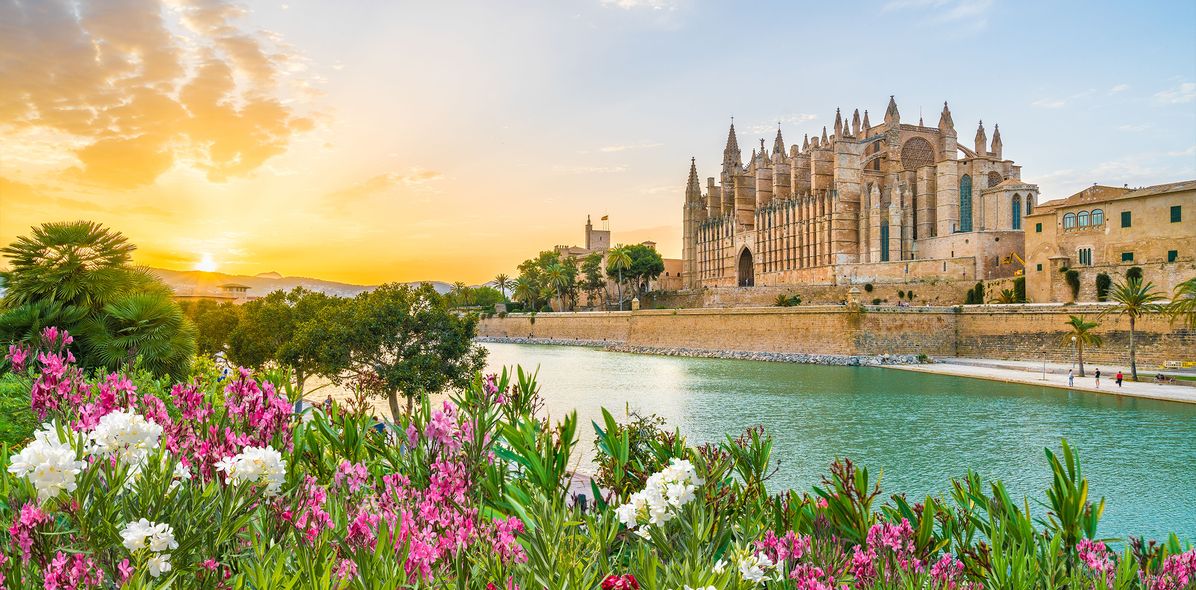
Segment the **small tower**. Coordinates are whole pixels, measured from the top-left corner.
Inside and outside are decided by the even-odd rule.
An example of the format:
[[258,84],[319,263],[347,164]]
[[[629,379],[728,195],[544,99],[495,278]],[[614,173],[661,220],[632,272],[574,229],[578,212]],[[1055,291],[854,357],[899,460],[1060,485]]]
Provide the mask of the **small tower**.
[[[696,258],[696,248],[698,227],[706,216],[706,208],[702,196],[700,182],[696,168],[696,159],[691,157],[691,165],[687,182],[685,203],[683,213],[683,285],[691,288],[697,275]],[[587,230],[589,230],[589,221],[587,217]],[[589,241],[589,232],[587,231],[587,242]]]
[[821,138],[820,143],[821,146],[826,147],[829,143],[827,133],[827,127],[823,125]]
[[808,134],[803,134],[803,142],[801,148],[801,152],[807,152],[810,148],[810,143]]
[[979,123],[975,138],[975,144],[974,142],[975,151],[979,156],[983,156],[987,154],[987,137],[984,129],[982,119]]
[[892,127],[900,124],[900,115],[893,95],[891,95],[886,111],[884,121],[887,126]]
[[778,130],[774,140],[773,153],[774,164],[777,160],[778,156],[783,160],[786,152],[781,130],[778,123]]
[[994,125],[994,133],[991,145],[991,155],[998,160],[1002,160],[1002,143],[999,129],[999,125]]
[[843,123],[839,107],[838,109],[837,107],[834,122],[834,134],[836,138],[841,138],[843,134]]
[[861,121],[859,109],[858,108],[854,110],[852,121],[852,134],[857,137],[860,137],[861,125]]
[[866,109],[863,116],[862,127],[865,133],[865,137],[867,135],[867,131],[871,128],[871,125],[869,119],[868,111]]

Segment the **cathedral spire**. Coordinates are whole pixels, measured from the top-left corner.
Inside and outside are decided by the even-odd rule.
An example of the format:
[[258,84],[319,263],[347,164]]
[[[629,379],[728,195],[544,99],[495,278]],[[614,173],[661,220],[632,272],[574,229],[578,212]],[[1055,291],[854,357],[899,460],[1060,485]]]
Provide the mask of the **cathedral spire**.
[[866,109],[864,112],[862,126],[865,131],[871,128],[871,125],[869,119],[868,112]]
[[843,136],[843,123],[839,107],[838,109],[837,107],[834,122],[834,133],[837,138]]
[[979,123],[975,138],[975,152],[982,156],[987,154],[987,139],[982,120]]
[[898,124],[900,121],[900,115],[893,95],[891,95],[886,111],[884,120],[886,124]]
[[858,108],[854,110],[852,121],[852,127],[853,135],[860,136],[861,121],[859,109]]
[[828,143],[827,129],[824,125],[822,129],[821,141],[821,145],[826,146]]
[[691,165],[688,178],[686,192],[686,198],[687,202],[701,202],[702,196],[700,182],[696,168],[696,159],[691,156]]
[[773,149],[774,155],[778,154],[778,153],[783,155],[785,152],[785,144],[783,139],[781,130],[779,122],[778,127]]
[[808,134],[803,134],[803,142],[801,148],[802,152],[808,151],[810,146],[809,138]]
[[729,130],[725,149],[725,153],[740,152],[733,120],[733,117]]
[[725,176],[738,174],[742,165],[741,156],[741,152],[737,140],[733,117],[731,123],[724,152],[722,172]]
[[938,125],[939,130],[943,132],[949,129],[953,131],[954,130],[954,126],[950,110],[946,101],[944,101],[944,105],[940,117]]
[[1002,146],[1003,146],[999,129],[999,125],[994,125],[994,133],[991,144],[991,151],[994,157],[998,159],[1002,159]]

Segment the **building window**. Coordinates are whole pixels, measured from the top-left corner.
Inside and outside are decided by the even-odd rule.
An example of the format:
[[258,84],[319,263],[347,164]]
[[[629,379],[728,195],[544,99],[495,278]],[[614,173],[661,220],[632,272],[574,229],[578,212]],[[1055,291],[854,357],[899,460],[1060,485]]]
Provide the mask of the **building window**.
[[1041,233],[1042,231],[1042,223],[1036,223],[1035,226],[1035,232],[1037,233]]
[[1027,195],[1025,208],[1027,216],[1032,214],[1033,204],[1033,199],[1032,195]]
[[1170,221],[1173,223],[1182,222],[1182,208],[1180,205],[1170,206]]
[[890,259],[889,244],[889,233],[890,229],[888,223],[880,225],[880,262],[888,262]]
[[1021,199],[1020,195],[1015,195],[1012,202],[1012,229],[1017,230],[1022,229],[1021,210]]
[[1075,214],[1071,213],[1066,213],[1063,218],[1063,229],[1069,229],[1074,228],[1076,224],[1076,218]]
[[1078,251],[1079,264],[1085,266],[1090,266],[1093,264],[1092,259],[1092,248],[1080,248]]
[[1036,271],[1042,271],[1042,264],[1040,263],[1036,265]]
[[1103,217],[1103,210],[1099,209],[1094,209],[1091,213],[1091,221],[1092,225],[1097,226],[1103,225],[1104,222]]
[[1133,262],[1134,258],[1134,254],[1131,252],[1123,252],[1121,256],[1122,262]]
[[1175,262],[1178,257],[1178,250],[1169,250],[1167,254],[1167,262]]
[[965,174],[960,181],[960,232],[972,232],[972,180],[970,176]]
[[1089,212],[1085,211],[1082,211],[1077,214],[1077,219],[1079,227],[1083,228],[1088,226],[1090,218]]
[[1121,227],[1126,228],[1131,227],[1132,220],[1131,211],[1122,211],[1121,214]]

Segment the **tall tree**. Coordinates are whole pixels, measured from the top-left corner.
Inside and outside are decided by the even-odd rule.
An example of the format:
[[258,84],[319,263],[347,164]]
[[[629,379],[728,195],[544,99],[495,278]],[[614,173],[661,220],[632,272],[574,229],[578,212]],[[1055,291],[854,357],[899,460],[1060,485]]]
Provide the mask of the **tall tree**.
[[631,260],[625,273],[627,277],[632,283],[633,295],[637,297],[642,296],[642,287],[651,280],[655,280],[664,270],[663,259],[655,249],[644,244],[634,244],[623,247]]
[[392,283],[361,294],[342,305],[325,308],[321,339],[322,357],[334,371],[334,381],[356,380],[380,383],[380,394],[386,397],[393,417],[396,421],[401,411],[399,396],[405,397],[408,414],[417,399],[443,391],[451,387],[463,387],[475,372],[483,368],[486,351],[471,341],[476,334],[477,317],[472,314],[461,314],[451,311],[442,297],[427,283],[417,287]]
[[524,276],[520,276],[515,280],[513,288],[513,295],[514,299],[530,307],[532,312],[536,310],[536,301],[539,291],[538,286],[531,280]]
[[1069,315],[1069,319],[1065,324],[1070,329],[1061,337],[1061,345],[1066,346],[1075,346],[1078,360],[1078,376],[1085,377],[1083,350],[1085,346],[1100,346],[1104,343],[1101,336],[1091,331],[1100,325],[1096,322],[1086,321],[1083,316]]
[[1196,276],[1176,285],[1171,301],[1166,308],[1173,322],[1179,319],[1181,323],[1188,331],[1196,331]]
[[623,293],[624,273],[630,269],[632,263],[632,259],[630,254],[626,247],[620,245],[608,251],[607,258],[607,274],[617,276],[616,284],[618,289],[618,299],[619,309],[623,310]]
[[1157,303],[1164,298],[1150,282],[1143,284],[1142,279],[1134,277],[1117,283],[1110,292],[1109,299],[1117,304],[1105,311],[1101,315],[1113,314],[1129,317],[1129,349],[1131,377],[1134,381],[1138,381],[1136,362],[1136,320],[1149,313],[1160,311],[1162,307]]
[[219,302],[209,299],[201,299],[194,301],[185,302],[180,305],[184,314],[189,318],[196,328],[196,344],[199,354],[212,355],[225,351],[231,334],[236,327],[240,319],[239,307],[230,301]]
[[511,281],[509,276],[503,273],[499,273],[494,280],[494,286],[499,289],[505,299],[507,296],[507,291],[512,285]]
[[256,368],[271,365],[289,369],[297,392],[302,395],[306,381],[313,375],[331,376],[335,370],[325,360],[322,340],[327,327],[319,324],[325,320],[325,310],[345,304],[343,299],[297,287],[291,291],[275,291],[260,299],[248,302],[241,306],[241,318],[229,337],[228,356],[231,361],[239,365]]
[[545,271],[544,276],[547,286],[551,287],[560,304],[561,311],[565,311],[567,306],[566,299],[566,290],[568,283],[567,273],[562,265],[558,263],[550,265]]
[[590,309],[594,308],[594,301],[597,297],[597,293],[601,290],[605,290],[606,281],[602,266],[602,253],[595,252],[586,256],[583,260],[581,267],[581,271],[584,277],[583,285],[586,292]]

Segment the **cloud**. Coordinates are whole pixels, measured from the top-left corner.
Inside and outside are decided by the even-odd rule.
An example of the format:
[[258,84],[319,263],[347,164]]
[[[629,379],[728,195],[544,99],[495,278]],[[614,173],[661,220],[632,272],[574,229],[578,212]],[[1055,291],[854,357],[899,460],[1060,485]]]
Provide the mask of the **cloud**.
[[117,188],[130,188],[150,184],[177,164],[201,170],[213,181],[246,175],[288,148],[293,137],[312,128],[312,119],[287,102],[287,82],[299,74],[293,66],[302,57],[271,34],[245,31],[240,22],[247,12],[227,0],[124,0],[120,2],[50,0],[43,2],[8,2],[0,4],[0,22],[11,24],[0,38],[0,55],[20,55],[20,60],[5,60],[0,68],[6,89],[0,97],[0,137],[9,142],[29,129],[44,129],[64,134],[70,138],[60,149],[76,158],[74,165],[61,171],[68,179]]
[[1064,107],[1067,103],[1066,99],[1050,98],[1042,98],[1032,102],[1031,105],[1038,108],[1055,109]]
[[1178,157],[1185,157],[1196,156],[1196,144],[1186,149],[1177,151],[1171,151],[1167,152],[1167,156]]
[[643,142],[639,143],[631,144],[612,145],[600,147],[598,151],[605,153],[612,153],[633,150],[653,148],[661,146],[664,144],[657,142]]
[[1122,83],[1124,84],[1118,84],[1109,89],[1109,93],[1112,94],[1119,93],[1130,89],[1130,85]]
[[1117,127],[1118,130],[1125,132],[1139,132],[1143,131],[1147,129],[1152,126],[1149,124],[1122,124]]
[[1190,82],[1183,82],[1174,88],[1158,92],[1154,96],[1156,102],[1167,104],[1181,104],[1191,102],[1196,100],[1196,83]]
[[369,196],[391,190],[397,187],[419,187],[444,179],[443,174],[437,171],[431,170],[416,169],[406,174],[392,173],[380,174],[371,178],[332,192],[327,195],[329,201],[336,204],[341,205],[357,201]]
[[820,117],[814,114],[806,113],[792,113],[782,115],[775,117],[773,121],[759,124],[754,124],[750,126],[749,131],[753,134],[775,133],[778,124],[782,125],[800,125],[807,122],[816,120]]
[[566,174],[587,174],[610,173],[621,173],[626,171],[626,166],[622,165],[606,166],[565,165],[556,165],[553,169],[558,172]]
[[656,11],[670,11],[677,10],[681,4],[681,0],[601,0],[601,5],[609,7],[616,7],[625,10],[631,10],[644,9]]

